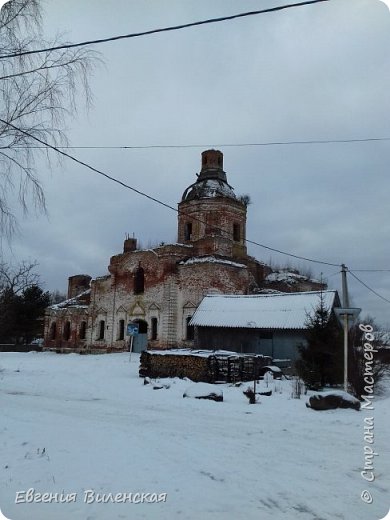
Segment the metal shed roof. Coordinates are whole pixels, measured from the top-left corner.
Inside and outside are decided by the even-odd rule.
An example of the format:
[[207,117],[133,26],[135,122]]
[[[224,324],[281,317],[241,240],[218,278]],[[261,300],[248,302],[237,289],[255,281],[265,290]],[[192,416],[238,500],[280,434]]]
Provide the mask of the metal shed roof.
[[[190,324],[196,326],[242,328],[277,329],[305,329],[308,315],[312,316],[320,301],[321,291],[305,292],[258,295],[206,295],[192,317]],[[327,309],[332,309],[335,305],[339,305],[338,291],[332,291],[323,291],[324,304]]]

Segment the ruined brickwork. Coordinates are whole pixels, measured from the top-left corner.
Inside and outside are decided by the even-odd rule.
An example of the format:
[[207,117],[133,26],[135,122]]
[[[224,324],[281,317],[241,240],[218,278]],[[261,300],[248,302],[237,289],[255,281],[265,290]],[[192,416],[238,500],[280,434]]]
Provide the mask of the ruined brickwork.
[[205,295],[210,293],[233,294],[248,294],[260,291],[263,287],[272,288],[273,283],[283,287],[279,280],[264,285],[266,277],[273,274],[270,267],[247,255],[245,239],[247,208],[246,201],[237,197],[228,182],[223,167],[223,154],[213,149],[202,153],[202,167],[195,183],[186,189],[178,206],[178,239],[176,244],[169,244],[146,250],[137,250],[137,239],[126,237],[123,252],[110,258],[107,276],[93,279],[86,275],[76,275],[69,279],[68,300],[48,308],[45,324],[45,347],[65,352],[70,350],[84,352],[128,350],[130,338],[127,334],[127,324],[138,324],[140,334],[133,340],[132,349],[139,351],[147,347],[161,349],[180,346],[193,347],[193,331],[189,325],[189,320]]

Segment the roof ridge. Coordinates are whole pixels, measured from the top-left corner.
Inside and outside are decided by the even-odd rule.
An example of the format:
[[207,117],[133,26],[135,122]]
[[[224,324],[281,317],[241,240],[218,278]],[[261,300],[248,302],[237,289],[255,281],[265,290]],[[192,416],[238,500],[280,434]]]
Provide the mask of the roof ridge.
[[213,297],[236,298],[264,298],[275,297],[294,296],[310,294],[333,293],[337,292],[336,288],[331,290],[315,291],[288,292],[284,292],[269,294],[249,294],[251,295],[245,294],[208,294],[204,297]]

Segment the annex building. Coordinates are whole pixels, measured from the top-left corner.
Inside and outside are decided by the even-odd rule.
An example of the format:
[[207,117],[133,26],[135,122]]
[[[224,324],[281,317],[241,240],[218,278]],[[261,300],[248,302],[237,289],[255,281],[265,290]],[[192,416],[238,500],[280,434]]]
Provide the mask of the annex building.
[[195,342],[195,348],[206,344],[211,349],[216,350],[221,348],[240,353],[252,353],[267,356],[277,361],[280,366],[282,361],[286,362],[295,361],[299,356],[299,346],[306,343],[306,333],[308,317],[313,318],[320,301],[329,312],[329,320],[336,308],[341,306],[337,290],[315,291],[244,295],[207,295],[202,301],[193,315],[191,323],[196,329]]
[[61,351],[77,351],[84,352],[128,350],[129,337],[127,333],[129,324],[138,324],[139,333],[134,340],[133,350],[139,352],[146,347],[160,349],[175,347],[192,347],[194,343],[194,327],[190,320],[206,295],[251,295],[284,292],[317,291],[324,288],[324,284],[306,277],[296,271],[286,270],[273,271],[271,267],[247,254],[246,241],[247,197],[238,197],[229,183],[223,167],[223,154],[217,150],[207,150],[202,153],[201,168],[195,182],[186,188],[178,205],[177,243],[164,245],[151,249],[137,249],[137,238],[126,238],[122,252],[111,257],[107,276],[92,279],[89,275],[76,275],[69,278],[68,299],[48,308],[45,319],[45,347]]

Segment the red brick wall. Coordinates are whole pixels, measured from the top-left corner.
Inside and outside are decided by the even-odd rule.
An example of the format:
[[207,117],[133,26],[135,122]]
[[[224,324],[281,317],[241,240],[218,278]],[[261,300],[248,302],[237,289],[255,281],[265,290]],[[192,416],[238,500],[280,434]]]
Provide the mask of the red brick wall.
[[[218,254],[235,257],[241,257],[246,255],[246,246],[244,240],[246,236],[246,206],[240,202],[227,198],[216,197],[205,199],[185,201],[179,204],[178,230],[178,243],[191,243],[193,244],[197,254]],[[240,227],[240,240],[237,242],[233,241],[233,224],[238,224]],[[190,240],[186,240],[185,227],[188,222],[192,223],[192,235]],[[200,239],[202,242],[197,243]]]

